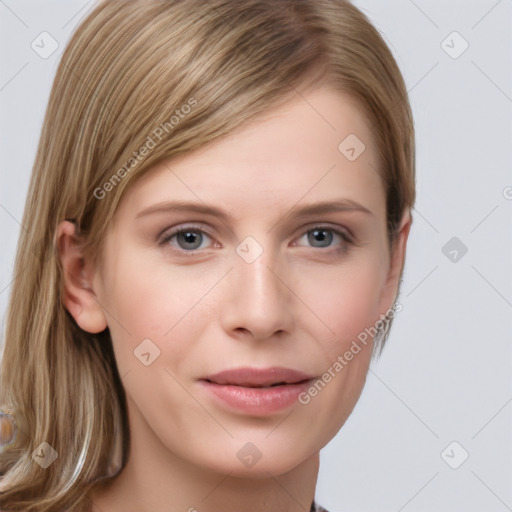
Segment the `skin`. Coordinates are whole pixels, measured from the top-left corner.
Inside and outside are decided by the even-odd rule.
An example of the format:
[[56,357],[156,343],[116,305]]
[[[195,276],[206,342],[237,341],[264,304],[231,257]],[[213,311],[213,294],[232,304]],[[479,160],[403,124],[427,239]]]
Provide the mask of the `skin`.
[[[372,343],[368,343],[307,405],[299,403],[263,417],[224,407],[203,390],[197,379],[223,370],[244,366],[261,368],[282,366],[320,377],[367,327],[372,326],[394,304],[412,219],[406,211],[396,245],[391,254],[387,243],[384,187],[376,170],[379,164],[367,122],[351,98],[322,86],[290,101],[240,130],[193,153],[160,163],[131,187],[123,199],[106,238],[100,265],[94,269],[79,251],[70,222],[60,223],[57,242],[65,271],[65,306],[82,329],[94,333],[109,327],[119,370],[127,395],[132,448],[125,468],[112,484],[90,496],[97,510],[104,512],[252,511],[273,510],[304,512],[313,501],[320,451],[345,423],[362,393],[370,361]],[[137,216],[142,211],[163,201],[189,201],[222,209],[229,218],[223,220],[207,214],[185,211],[170,211]],[[304,206],[334,199],[351,199],[371,211],[340,211],[297,217],[296,211]],[[364,142],[366,150],[352,163],[337,148],[351,132]],[[160,349],[160,356],[146,367],[134,355],[134,350],[147,337]],[[264,251],[253,263],[247,263],[235,250],[248,235],[254,238]],[[242,464],[236,454],[249,441],[261,452],[261,459],[251,468]],[[168,236],[179,226],[203,230],[206,234],[186,239]],[[328,231],[313,238],[311,232],[317,226],[350,234],[353,244]]]

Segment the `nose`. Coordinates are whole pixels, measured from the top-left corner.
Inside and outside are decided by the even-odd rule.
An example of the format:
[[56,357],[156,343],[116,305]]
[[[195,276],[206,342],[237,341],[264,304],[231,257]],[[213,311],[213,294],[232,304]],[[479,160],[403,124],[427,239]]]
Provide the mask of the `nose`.
[[278,336],[290,331],[293,324],[293,294],[287,282],[285,269],[277,264],[274,257],[264,253],[254,261],[249,263],[236,254],[234,258],[234,267],[227,277],[228,281],[226,293],[221,306],[221,322],[224,329],[229,335],[241,338],[263,340]]

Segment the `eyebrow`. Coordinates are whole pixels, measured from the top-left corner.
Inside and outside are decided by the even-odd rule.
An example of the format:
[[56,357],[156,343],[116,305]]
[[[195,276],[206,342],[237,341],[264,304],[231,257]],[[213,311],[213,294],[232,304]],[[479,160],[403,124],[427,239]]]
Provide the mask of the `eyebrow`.
[[[361,204],[353,200],[346,198],[328,201],[324,201],[300,207],[295,206],[290,209],[283,217],[293,216],[297,218],[309,217],[315,215],[340,212],[361,212],[370,215],[374,215],[373,212]],[[202,203],[174,200],[158,203],[142,210],[136,215],[136,219],[158,213],[165,213],[182,211],[199,213],[216,217],[225,221],[230,220],[230,215],[225,211],[219,208]]]

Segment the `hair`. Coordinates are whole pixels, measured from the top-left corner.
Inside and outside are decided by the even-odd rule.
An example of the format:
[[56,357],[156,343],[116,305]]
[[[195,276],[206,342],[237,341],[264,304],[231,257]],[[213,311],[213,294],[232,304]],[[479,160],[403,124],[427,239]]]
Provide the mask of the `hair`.
[[[404,212],[411,209],[415,200],[414,126],[407,93],[399,67],[382,37],[361,11],[346,0],[102,0],[76,29],[60,61],[49,100],[34,165],[17,248],[12,289],[8,307],[0,381],[1,402],[16,419],[17,439],[0,453],[0,509],[34,512],[69,510],[90,511],[92,506],[87,495],[94,487],[115,477],[122,468],[130,446],[124,389],[116,365],[109,329],[95,335],[81,330],[62,304],[63,270],[55,244],[56,228],[63,219],[72,219],[83,243],[84,252],[94,263],[100,259],[103,239],[125,192],[139,178],[160,161],[189,152],[230,133],[261,114],[290,100],[299,85],[317,86],[327,84],[354,99],[369,123],[380,158],[378,171],[385,189],[388,236],[391,248]],[[45,441],[59,456],[51,466],[42,469],[33,456]],[[377,343],[382,351],[392,318]]]

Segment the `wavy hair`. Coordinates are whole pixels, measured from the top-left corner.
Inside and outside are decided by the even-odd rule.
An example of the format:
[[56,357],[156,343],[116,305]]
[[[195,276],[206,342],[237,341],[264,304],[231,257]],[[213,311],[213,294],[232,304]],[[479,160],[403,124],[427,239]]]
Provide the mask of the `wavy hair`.
[[[287,101],[299,85],[329,84],[355,99],[371,126],[380,161],[379,173],[385,188],[389,242],[391,247],[403,213],[415,202],[414,128],[408,96],[400,70],[384,40],[362,12],[346,0],[102,0],[79,25],[63,53],[52,88],[33,169],[17,248],[12,289],[8,307],[0,380],[0,399],[5,411],[15,418],[16,439],[0,453],[0,508],[4,511],[50,512],[63,510],[90,511],[93,505],[87,495],[97,485],[116,476],[127,457],[129,445],[124,388],[116,365],[109,330],[94,335],[80,329],[62,303],[63,269],[54,243],[57,225],[64,219],[74,220],[86,253],[94,262],[100,256],[103,237],[126,190],[149,169],[162,160],[194,150],[229,133],[268,110]],[[57,454],[56,460],[45,469],[36,459]],[[390,325],[376,343],[382,351]],[[0,438],[5,439],[9,429],[0,428]]]

